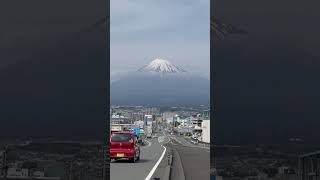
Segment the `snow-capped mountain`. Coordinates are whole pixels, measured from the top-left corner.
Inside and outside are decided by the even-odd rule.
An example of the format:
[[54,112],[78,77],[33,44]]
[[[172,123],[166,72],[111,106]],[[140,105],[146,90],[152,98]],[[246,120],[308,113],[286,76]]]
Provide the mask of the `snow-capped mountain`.
[[149,64],[144,66],[137,71],[144,72],[152,72],[169,73],[179,73],[186,72],[185,70],[173,64],[167,60],[157,58],[149,63]]
[[209,104],[210,100],[210,83],[208,79],[202,77],[192,73],[182,73],[186,71],[166,60],[162,59],[155,59],[147,65],[142,67],[136,72],[132,72],[122,76],[122,77],[112,83],[110,89],[111,104],[116,105],[182,105]]

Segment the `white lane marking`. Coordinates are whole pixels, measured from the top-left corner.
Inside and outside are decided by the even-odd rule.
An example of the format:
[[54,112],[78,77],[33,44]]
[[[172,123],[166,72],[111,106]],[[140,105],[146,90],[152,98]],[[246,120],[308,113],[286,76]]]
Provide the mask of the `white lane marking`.
[[149,147],[153,144],[149,141],[147,140],[144,140],[147,142],[148,142],[147,148],[148,147]]
[[164,150],[162,154],[155,165],[154,166],[151,170],[148,175],[145,179],[146,180],[150,180],[150,179],[154,173],[158,166],[162,160],[164,156],[166,151],[166,146],[165,148],[162,144],[161,146],[165,149]]

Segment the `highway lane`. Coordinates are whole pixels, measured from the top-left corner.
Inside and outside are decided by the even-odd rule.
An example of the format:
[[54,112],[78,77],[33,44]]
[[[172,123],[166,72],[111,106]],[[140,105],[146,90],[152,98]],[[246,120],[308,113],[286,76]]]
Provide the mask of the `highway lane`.
[[[210,155],[209,151],[206,150],[201,148],[197,148],[189,147],[178,145],[173,145],[173,146],[177,151],[179,153],[184,172],[184,173],[186,180],[210,179]],[[172,173],[173,177],[170,178],[175,179],[174,174],[175,173]]]
[[[184,140],[181,137],[177,136],[168,135],[171,141],[171,147],[175,149],[178,154],[179,152],[180,159],[184,173],[185,179],[189,180],[210,179],[210,148],[206,148],[197,146],[190,143]],[[172,169],[171,175],[171,179],[178,179],[178,174],[179,176],[180,172],[175,172],[175,169]]]
[[110,163],[110,178],[113,180],[123,180],[127,179],[134,180],[144,180],[148,175],[161,156],[164,150],[164,148],[160,145],[163,143],[159,143],[158,139],[161,141],[165,139],[158,138],[147,139],[151,144],[144,146],[141,147],[141,155],[140,160],[135,163],[131,163],[125,160],[118,161],[114,161]]
[[[122,180],[126,179],[139,180],[145,180],[145,179],[153,168],[163,153],[164,149],[161,145],[166,143],[170,144],[170,147],[175,149],[176,152],[179,153],[180,158],[179,159],[182,165],[184,175],[186,180],[210,179],[210,152],[209,148],[205,148],[197,146],[188,142],[181,137],[172,135],[168,135],[163,132],[158,134],[159,138],[147,139],[150,141],[150,145],[145,146],[141,148],[141,159],[135,163],[131,163],[127,161],[115,161],[110,164],[110,178],[113,180]],[[179,179],[177,176],[181,175],[181,172],[175,172],[176,168],[172,167],[171,179]]]

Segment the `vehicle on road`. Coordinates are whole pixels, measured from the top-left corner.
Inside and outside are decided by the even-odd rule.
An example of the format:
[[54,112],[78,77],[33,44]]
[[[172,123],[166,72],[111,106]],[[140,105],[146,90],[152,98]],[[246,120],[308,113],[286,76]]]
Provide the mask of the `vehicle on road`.
[[112,160],[127,159],[134,163],[135,162],[140,159],[140,147],[138,143],[137,137],[134,133],[130,132],[115,132],[111,134],[110,141],[110,159]]
[[148,123],[146,127],[146,134],[147,132],[146,137],[148,138],[152,138],[152,132],[153,134],[152,128],[153,130],[152,121],[148,121]]

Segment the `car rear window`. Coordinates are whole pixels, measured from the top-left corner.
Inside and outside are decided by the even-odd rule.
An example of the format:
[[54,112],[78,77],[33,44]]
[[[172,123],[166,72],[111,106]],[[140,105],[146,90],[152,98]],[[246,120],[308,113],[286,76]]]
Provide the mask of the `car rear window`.
[[130,134],[113,134],[111,138],[111,142],[128,142],[132,139]]

